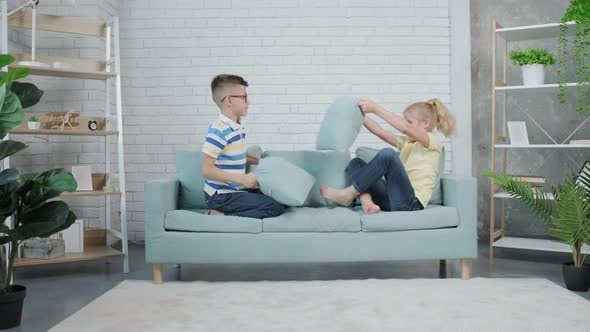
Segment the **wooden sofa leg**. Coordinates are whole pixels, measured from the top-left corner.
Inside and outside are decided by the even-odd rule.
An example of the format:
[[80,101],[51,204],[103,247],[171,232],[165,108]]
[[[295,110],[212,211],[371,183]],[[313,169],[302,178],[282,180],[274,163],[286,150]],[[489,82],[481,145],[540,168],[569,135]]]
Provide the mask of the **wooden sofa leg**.
[[162,264],[160,263],[154,263],[153,266],[154,283],[157,284],[162,284]]
[[470,265],[471,261],[470,259],[462,258],[460,259],[461,265],[461,277],[463,280],[467,280],[470,279]]
[[447,277],[447,266],[446,261],[445,259],[441,259],[439,262],[439,278],[442,279],[448,278]]

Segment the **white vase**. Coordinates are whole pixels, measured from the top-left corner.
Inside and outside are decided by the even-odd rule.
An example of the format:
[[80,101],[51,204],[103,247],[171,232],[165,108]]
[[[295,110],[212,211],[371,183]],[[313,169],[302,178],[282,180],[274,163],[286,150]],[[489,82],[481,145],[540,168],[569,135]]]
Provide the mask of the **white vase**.
[[28,128],[29,129],[36,130],[40,129],[40,122],[37,121],[33,122],[29,121],[27,122]]
[[544,84],[544,65],[540,64],[531,64],[527,65],[523,65],[521,66],[523,78],[523,83],[525,86],[542,85]]

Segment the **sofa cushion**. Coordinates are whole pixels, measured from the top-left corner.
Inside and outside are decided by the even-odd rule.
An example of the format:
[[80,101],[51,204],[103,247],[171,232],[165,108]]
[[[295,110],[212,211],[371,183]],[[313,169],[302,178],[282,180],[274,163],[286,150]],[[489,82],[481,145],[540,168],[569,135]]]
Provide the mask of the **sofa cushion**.
[[[444,173],[445,163],[445,150],[443,144],[439,161],[437,178],[436,178],[432,194],[429,204],[439,205],[443,203],[442,191],[441,186],[441,177]],[[367,147],[358,147],[355,152],[356,157],[357,157],[368,163],[369,161],[373,159],[380,149],[376,149]]]
[[281,203],[290,206],[299,206],[303,205],[307,197],[315,182],[315,178],[303,169],[284,159],[279,157],[268,157],[262,159],[254,171],[257,180],[261,191],[266,195],[271,197]]
[[233,216],[211,216],[205,214],[206,209],[196,209],[192,210],[174,210],[170,211],[165,214],[164,227],[167,230],[195,232],[239,233],[258,233],[262,232],[262,220],[258,219]]
[[337,98],[328,108],[320,127],[319,133],[316,144],[316,150],[325,150],[348,151],[358,135],[363,124],[364,114],[358,106],[361,98],[347,96],[343,96]]
[[[251,154],[259,158],[262,158],[263,152],[262,148],[260,146],[256,145],[252,145],[247,148],[247,153],[250,154]],[[254,171],[255,168],[256,170],[257,165],[247,164],[246,167],[246,173],[249,173]]]
[[178,207],[181,209],[193,209],[206,208],[205,196],[203,190],[205,181],[201,175],[201,159],[202,153],[195,151],[177,151],[175,156],[176,168],[176,177],[179,182],[179,188]]
[[316,181],[303,205],[308,207],[331,206],[336,206],[333,202],[325,199],[320,195],[319,186],[325,185],[337,188],[345,188],[351,184],[345,170],[350,160],[350,155],[348,152],[328,151],[265,151],[262,157],[280,157],[303,169],[316,178]]
[[350,209],[341,207],[331,208],[323,207],[319,208],[305,207],[291,207],[280,216],[272,218],[263,219],[263,232],[360,232],[361,230],[359,213]]
[[444,228],[459,226],[459,215],[456,208],[437,205],[429,205],[426,209],[417,211],[402,211],[382,212],[370,215],[363,214],[361,217],[362,230],[365,232],[382,232],[395,231]]

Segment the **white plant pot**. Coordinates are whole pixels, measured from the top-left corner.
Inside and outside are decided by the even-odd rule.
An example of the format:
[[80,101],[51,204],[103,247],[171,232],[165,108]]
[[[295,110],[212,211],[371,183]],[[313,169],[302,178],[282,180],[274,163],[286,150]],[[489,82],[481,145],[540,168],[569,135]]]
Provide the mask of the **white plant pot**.
[[40,122],[37,121],[33,122],[29,122],[31,121],[27,122],[28,128],[29,129],[36,130],[40,129]]
[[521,66],[523,78],[523,83],[525,86],[544,85],[544,65],[540,64],[531,64],[527,65],[523,65]]

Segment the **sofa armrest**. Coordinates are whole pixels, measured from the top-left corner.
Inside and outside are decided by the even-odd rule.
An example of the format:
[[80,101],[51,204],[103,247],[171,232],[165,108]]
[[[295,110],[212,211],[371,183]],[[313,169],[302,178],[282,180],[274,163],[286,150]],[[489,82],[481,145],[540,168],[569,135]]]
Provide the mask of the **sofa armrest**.
[[442,182],[443,204],[445,206],[452,206],[457,208],[460,216],[460,228],[466,229],[471,232],[476,236],[477,228],[477,181],[474,177],[468,176],[447,175],[441,178]]
[[145,193],[144,208],[145,215],[144,220],[145,236],[147,242],[151,235],[164,232],[164,217],[166,212],[177,209],[178,204],[179,182],[177,179],[172,178],[168,179],[159,179],[150,181],[144,184],[144,189]]

